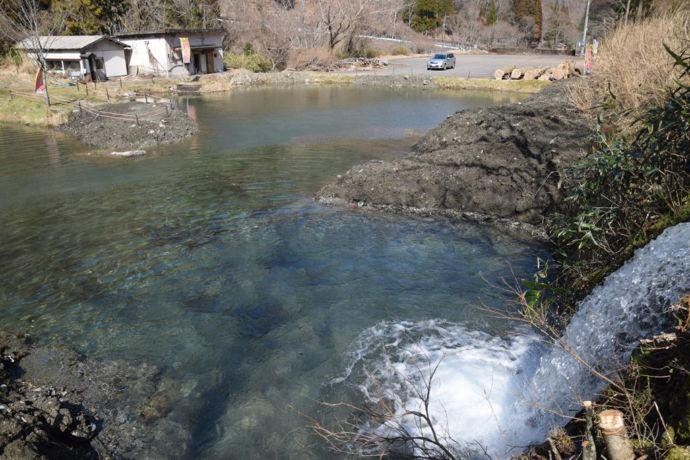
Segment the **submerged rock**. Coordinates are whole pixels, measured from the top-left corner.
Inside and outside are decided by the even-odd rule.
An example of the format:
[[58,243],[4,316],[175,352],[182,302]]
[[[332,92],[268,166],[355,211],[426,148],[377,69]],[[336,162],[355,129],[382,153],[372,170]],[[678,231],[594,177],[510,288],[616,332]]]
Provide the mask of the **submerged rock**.
[[398,206],[431,209],[450,209],[538,224],[544,212],[552,208],[560,199],[559,182],[561,171],[586,154],[591,129],[588,122],[575,109],[569,109],[565,101],[565,86],[554,85],[522,103],[458,112],[429,133],[413,147],[413,153],[401,159],[384,162],[372,162],[354,167],[335,181],[326,185],[317,193],[317,200],[326,203],[342,204],[357,202],[378,206]]

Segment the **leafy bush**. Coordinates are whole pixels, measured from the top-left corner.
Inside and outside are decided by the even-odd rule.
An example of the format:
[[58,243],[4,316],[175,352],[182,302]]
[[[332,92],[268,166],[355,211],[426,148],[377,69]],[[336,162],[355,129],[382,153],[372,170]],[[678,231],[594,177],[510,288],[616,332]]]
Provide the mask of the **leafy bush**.
[[243,54],[229,53],[229,52],[224,55],[224,61],[227,67],[233,69],[237,69],[241,68],[249,70],[256,73],[263,72],[270,72],[273,68],[273,64],[266,56],[253,50],[249,44],[249,49],[246,44]]
[[633,135],[599,133],[594,152],[583,162],[570,170],[565,179],[565,199],[563,211],[551,217],[548,223],[548,231],[556,246],[562,250],[561,257],[564,279],[560,284],[572,287],[574,296],[588,291],[594,284],[632,255],[634,249],[643,245],[656,236],[665,228],[678,222],[690,219],[690,85],[684,83],[690,75],[690,47],[678,54],[666,48],[679,72],[675,89],[668,91],[665,101],[657,107],[649,110],[633,124]]

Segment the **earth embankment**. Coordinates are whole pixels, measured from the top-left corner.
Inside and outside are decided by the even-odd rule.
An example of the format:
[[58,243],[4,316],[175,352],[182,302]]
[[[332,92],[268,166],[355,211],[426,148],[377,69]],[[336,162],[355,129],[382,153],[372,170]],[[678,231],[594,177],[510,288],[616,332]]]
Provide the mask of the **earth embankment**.
[[559,180],[564,169],[586,154],[592,129],[589,121],[574,108],[569,108],[566,102],[566,85],[555,84],[522,103],[457,112],[423,137],[406,157],[386,162],[376,161],[356,166],[322,188],[316,196],[319,201],[332,204],[356,203],[360,205],[452,210],[539,225],[542,216],[560,201]]
[[179,142],[196,133],[198,129],[196,122],[183,112],[166,104],[148,104],[136,102],[125,102],[100,106],[96,108],[84,108],[73,112],[66,123],[60,126],[60,129],[77,137],[84,143],[90,146],[102,149],[120,150],[145,149],[161,144],[174,143]]

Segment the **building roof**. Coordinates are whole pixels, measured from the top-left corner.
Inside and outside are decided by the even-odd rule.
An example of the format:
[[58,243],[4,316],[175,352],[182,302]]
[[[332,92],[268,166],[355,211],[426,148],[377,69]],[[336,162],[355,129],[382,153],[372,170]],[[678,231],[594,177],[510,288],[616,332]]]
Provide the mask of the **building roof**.
[[162,29],[150,31],[145,31],[121,33],[115,35],[117,38],[122,38],[148,37],[152,36],[175,35],[182,35],[194,33],[213,33],[224,34],[225,30],[220,28],[210,29],[174,29],[170,28],[168,29]]
[[[72,36],[42,36],[38,37],[42,48],[46,50],[81,50],[103,40],[109,40],[126,48],[126,45],[115,39],[102,35],[76,35]],[[36,48],[33,38],[27,38],[17,43],[16,48],[23,49],[31,50]]]

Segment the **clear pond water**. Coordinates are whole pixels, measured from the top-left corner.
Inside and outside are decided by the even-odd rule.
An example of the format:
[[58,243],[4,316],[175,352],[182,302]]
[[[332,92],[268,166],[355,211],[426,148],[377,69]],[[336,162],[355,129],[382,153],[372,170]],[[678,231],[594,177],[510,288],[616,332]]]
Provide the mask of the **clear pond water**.
[[164,146],[141,158],[110,158],[56,132],[0,124],[0,307],[3,328],[30,332],[43,341],[62,341],[93,357],[145,361],[160,366],[167,377],[175,380],[185,397],[167,417],[185,432],[160,457],[205,458],[323,458],[329,455],[309,433],[301,413],[321,416],[319,401],[349,399],[348,385],[329,383],[346,371],[348,355],[361,333],[379,323],[444,319],[470,329],[500,334],[506,329],[477,308],[484,304],[500,306],[505,300],[491,284],[530,272],[538,249],[495,230],[441,220],[409,218],[318,206],[310,199],[321,185],[359,162],[402,156],[420,135],[459,109],[508,102],[515,96],[333,87],[240,90],[224,96],[189,100],[189,111],[200,122],[200,134],[176,146]]

